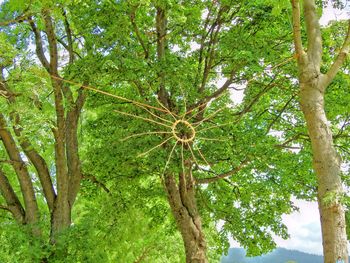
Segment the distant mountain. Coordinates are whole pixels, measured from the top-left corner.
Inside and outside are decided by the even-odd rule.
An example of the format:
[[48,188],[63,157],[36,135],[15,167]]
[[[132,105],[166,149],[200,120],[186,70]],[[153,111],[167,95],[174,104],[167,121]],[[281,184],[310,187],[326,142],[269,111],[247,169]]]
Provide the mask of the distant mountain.
[[294,250],[290,250],[282,248],[276,248],[273,252],[266,254],[262,256],[249,258],[250,257],[245,257],[246,254],[244,249],[240,248],[230,248],[227,256],[223,256],[220,263],[288,263],[286,262],[295,263],[323,263],[323,257],[318,255],[314,255]]

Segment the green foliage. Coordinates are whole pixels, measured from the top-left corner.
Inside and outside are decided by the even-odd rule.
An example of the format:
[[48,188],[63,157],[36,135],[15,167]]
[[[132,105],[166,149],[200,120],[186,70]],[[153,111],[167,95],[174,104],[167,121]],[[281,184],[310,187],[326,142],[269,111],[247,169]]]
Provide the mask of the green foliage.
[[[216,182],[197,186],[197,201],[208,242],[210,260],[216,263],[220,254],[227,249],[229,237],[239,241],[251,257],[270,251],[275,247],[273,235],[289,238],[286,227],[282,222],[282,215],[296,210],[291,201],[292,196],[309,200],[315,200],[316,179],[312,171],[310,143],[297,99],[296,69],[291,48],[290,2],[285,0],[273,1],[202,1],[198,0],[184,1],[125,1],[64,0],[58,1],[34,1],[30,7],[39,28],[45,30],[41,18],[36,16],[43,7],[51,9],[58,35],[65,41],[62,7],[65,11],[76,40],[73,45],[78,57],[72,65],[62,65],[61,74],[65,79],[86,83],[99,89],[128,99],[160,107],[156,99],[159,88],[161,73],[165,75],[165,87],[174,113],[180,115],[207,96],[218,90],[219,83],[233,75],[232,90],[244,87],[244,98],[242,104],[231,103],[236,91],[225,92],[221,97],[211,100],[202,116],[210,120],[198,126],[194,148],[200,150],[205,159],[199,153],[184,152],[184,158],[193,158],[193,177],[203,179],[225,173],[245,163],[239,171],[232,176]],[[19,227],[1,213],[0,227],[4,229],[1,233],[0,240],[5,252],[0,254],[0,262],[34,262],[46,257],[53,262],[105,262],[134,262],[144,255],[146,262],[184,262],[182,241],[170,212],[162,183],[164,171],[176,174],[182,171],[182,147],[175,147],[171,159],[169,156],[174,140],[140,157],[136,157],[164,141],[164,134],[143,135],[125,139],[131,135],[169,130],[165,127],[136,117],[160,119],[134,104],[88,91],[87,107],[83,111],[79,132],[80,154],[85,177],[77,202],[73,210],[73,226],[59,237],[55,246],[48,245],[49,219],[46,210],[42,213],[43,237],[39,240],[30,236],[25,228]],[[15,110],[21,115],[23,135],[28,136],[49,164],[50,169],[54,170],[54,141],[51,131],[55,124],[52,90],[47,74],[34,57],[32,45],[33,36],[26,22],[0,30],[0,67],[6,67],[6,81],[17,95],[15,104],[7,105],[4,97],[0,97],[0,112],[9,115]],[[349,110],[350,96],[348,90],[349,78],[346,72],[339,75],[327,92],[326,100],[327,114],[332,123],[337,146],[344,161],[349,161]],[[326,71],[341,45],[344,23],[334,23],[323,29],[325,51],[322,72]],[[158,59],[155,20],[157,6],[164,8],[168,18],[165,57]],[[6,1],[1,5],[0,22],[13,19],[28,7],[26,1]],[[10,165],[5,163],[1,165],[16,190],[20,189]],[[45,206],[38,179],[34,178],[40,205]],[[199,108],[184,117],[194,125]],[[170,123],[174,121],[169,114],[151,111]],[[212,66],[203,80],[203,76],[212,52]],[[216,37],[209,25],[217,25],[221,21]],[[187,127],[176,127],[181,133],[191,133]],[[0,147],[0,161],[7,158],[5,151]],[[59,45],[59,53],[63,56],[67,54],[63,46]],[[334,197],[330,195],[324,201],[333,202]],[[110,192],[102,193],[101,183]],[[34,167],[29,164],[29,170],[34,173]],[[350,181],[344,173],[344,183]],[[75,89],[72,97],[78,97]],[[80,85],[71,85],[78,90]]]
[[42,239],[33,237],[32,233],[28,227],[24,226],[19,226],[14,222],[10,219],[4,220],[2,217],[0,224],[0,239],[1,245],[0,262],[11,262],[18,263],[22,262],[27,263],[38,262],[48,254],[45,248],[45,241]]

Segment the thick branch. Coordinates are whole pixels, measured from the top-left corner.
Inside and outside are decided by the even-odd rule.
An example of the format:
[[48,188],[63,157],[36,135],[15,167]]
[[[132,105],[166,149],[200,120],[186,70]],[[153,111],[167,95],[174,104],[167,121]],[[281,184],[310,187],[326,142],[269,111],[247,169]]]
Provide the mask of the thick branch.
[[30,16],[29,21],[29,23],[33,31],[35,39],[36,49],[36,53],[40,61],[46,70],[49,71],[50,69],[49,63],[44,53],[43,41],[41,35],[40,31],[37,28],[34,22]]
[[[52,130],[55,138],[55,162],[56,166],[57,188],[57,202],[60,208],[61,212],[70,210],[69,203],[69,183],[66,154],[66,126],[65,111],[62,92],[64,91],[63,82],[58,79],[58,56],[56,36],[54,30],[52,19],[48,10],[43,8],[42,13],[44,20],[49,45],[50,61],[50,67],[49,71],[54,92],[56,119],[56,127]],[[70,89],[66,89],[69,94]],[[68,217],[64,219],[68,222]]]
[[315,0],[304,0],[304,14],[306,26],[307,35],[308,39],[308,46],[307,51],[308,57],[318,71],[320,70],[321,63],[322,57],[322,40],[319,21],[316,8]]
[[340,50],[336,59],[325,76],[325,82],[324,84],[326,88],[334,78],[337,73],[344,62],[346,58],[350,51],[350,19],[349,21],[348,28],[346,37],[342,46]]
[[63,11],[64,21],[64,27],[66,32],[68,45],[67,44],[67,48],[66,48],[69,54],[69,62],[71,65],[74,61],[73,40],[72,37],[72,32],[70,26],[70,25],[67,18],[66,11]]
[[189,107],[189,110],[194,109],[198,107],[205,107],[206,105],[209,101],[218,97],[222,94],[227,90],[228,90],[231,84],[232,84],[234,73],[236,71],[232,70],[230,75],[229,77],[222,86],[210,95],[207,96],[202,99]]
[[163,68],[165,60],[166,37],[166,29],[167,23],[166,14],[165,10],[160,7],[157,7],[156,23],[157,39],[157,56],[158,62],[161,66],[161,67],[158,74],[159,82],[159,86],[158,97],[161,103],[167,107],[168,108],[170,107],[169,98],[168,99],[168,94],[165,88],[165,73]]
[[249,162],[248,160],[244,160],[240,165],[230,171],[226,172],[227,173],[220,174],[214,177],[204,178],[200,178],[195,180],[195,183],[198,184],[206,184],[214,182],[219,180],[222,179],[226,178],[235,174],[245,167],[248,162]]
[[27,8],[25,9],[27,10],[24,10],[23,14],[19,15],[13,19],[5,21],[1,21],[0,24],[0,26],[10,26],[17,23],[21,23],[23,22],[30,17],[29,7]]
[[44,19],[47,37],[48,37],[49,48],[50,60],[50,69],[49,73],[54,75],[58,75],[57,68],[58,70],[58,54],[56,36],[54,30],[52,19],[48,10],[47,9],[43,9],[42,11],[42,15]]
[[[50,211],[52,211],[54,206],[54,201],[56,197],[56,194],[53,185],[48,167],[43,157],[34,149],[32,145],[27,138],[22,138],[22,140],[20,144],[22,148],[26,155],[34,166],[37,172],[43,191],[46,201]],[[14,128],[16,134],[20,139],[21,135],[17,128]]]
[[11,134],[7,129],[5,120],[4,116],[0,113],[0,137],[2,140],[5,147],[7,153],[11,161],[13,161],[13,167],[17,175],[18,181],[19,181],[25,205],[26,213],[26,222],[31,223],[36,223],[38,218],[38,206],[36,201],[34,189],[29,172],[28,171],[26,165],[22,159],[21,155]]
[[81,89],[79,95],[79,96],[74,106],[70,110],[67,114],[66,127],[66,150],[68,171],[69,181],[69,200],[71,207],[74,202],[79,189],[82,176],[81,165],[78,148],[78,123],[82,107],[84,103],[85,99],[85,94]]
[[199,93],[202,93],[204,90],[209,77],[210,70],[213,68],[213,64],[215,56],[215,47],[218,41],[218,38],[223,21],[222,16],[229,8],[228,6],[221,6],[219,10],[217,17],[210,30],[210,38],[207,49],[208,49],[207,54],[205,58],[205,62],[202,80],[201,86],[199,88]]
[[8,179],[0,167],[0,191],[5,200],[7,205],[6,209],[11,212],[15,219],[18,223],[24,223],[25,213],[25,212],[15,192],[10,184]]
[[212,1],[211,7],[208,9],[208,13],[203,26],[205,33],[201,36],[199,52],[198,60],[198,64],[196,76],[195,81],[195,86],[197,86],[199,81],[199,77],[202,69],[203,55],[205,47],[205,41],[208,35],[207,29],[209,24],[212,11],[214,4]]
[[0,205],[0,209],[3,210],[5,210],[11,212],[9,208],[8,207],[4,205]]
[[299,63],[301,63],[303,58],[304,54],[301,37],[301,33],[300,16],[300,5],[299,0],[292,0],[292,8],[293,28],[293,36],[296,53],[296,57],[297,57]]
[[[20,120],[20,115],[16,112],[11,112],[11,118],[14,123],[13,129],[20,142],[20,145],[23,150],[36,169],[39,177],[40,182],[42,186],[45,198],[47,202],[49,209],[52,210],[53,208],[54,201],[56,194],[55,194],[48,167],[44,159],[34,148],[28,138],[22,135],[22,129],[18,127]],[[0,84],[0,90],[6,91],[6,93],[11,95],[12,93],[8,87],[3,81],[5,77],[0,73],[0,79],[4,84]],[[8,101],[10,104],[15,103],[15,96],[9,96]]]

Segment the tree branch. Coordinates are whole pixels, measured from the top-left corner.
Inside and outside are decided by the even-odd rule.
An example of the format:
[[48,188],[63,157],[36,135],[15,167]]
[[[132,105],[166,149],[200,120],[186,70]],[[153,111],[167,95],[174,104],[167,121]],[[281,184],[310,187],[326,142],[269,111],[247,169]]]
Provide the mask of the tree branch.
[[315,0],[304,0],[304,18],[305,16],[306,29],[308,40],[307,54],[310,61],[312,61],[318,72],[320,69],[322,57],[322,40],[319,21],[317,14]]
[[32,18],[33,17],[29,17],[29,23],[31,27],[34,34],[36,46],[36,53],[40,61],[46,70],[49,72],[50,68],[50,65],[44,53],[43,41],[39,30],[37,28]]
[[[41,185],[43,189],[44,195],[50,211],[52,211],[54,203],[56,196],[53,186],[50,174],[46,162],[42,156],[36,151],[30,141],[27,137],[22,135],[22,130],[19,125],[20,120],[20,116],[17,112],[13,111],[10,116],[14,124],[13,127],[14,132],[20,142],[20,145],[26,155],[34,166],[37,172]],[[0,79],[4,84],[0,85],[0,90],[4,90],[8,94],[12,94],[12,92],[3,80],[5,79],[1,71]],[[11,104],[15,103],[15,97],[9,95],[8,102]]]
[[0,24],[0,26],[10,26],[17,23],[21,23],[23,22],[31,16],[29,15],[31,15],[29,11],[30,5],[24,10],[23,14],[19,15],[13,19],[5,21],[1,21]]
[[239,111],[236,115],[239,115],[237,116],[241,117],[246,113],[250,111],[253,106],[257,103],[262,96],[275,86],[274,84],[274,80],[275,82],[277,76],[276,76],[266,85],[265,86],[253,99],[243,110]]
[[98,180],[94,175],[88,174],[84,174],[83,177],[83,179],[86,179],[90,181],[103,189],[107,194],[111,194],[111,191],[107,188],[105,184]]
[[0,204],[0,209],[5,210],[11,212],[11,211],[7,206],[3,205]]
[[226,178],[235,174],[245,167],[249,162],[249,160],[247,159],[243,161],[242,161],[240,165],[230,171],[226,172],[227,173],[220,174],[214,177],[204,178],[195,179],[195,183],[198,184],[206,184],[214,182],[219,180],[222,179]]
[[36,223],[38,219],[38,207],[35,195],[33,184],[29,173],[25,163],[22,159],[21,155],[11,134],[8,130],[4,116],[0,113],[0,137],[2,140],[5,147],[7,153],[11,161],[13,161],[13,167],[16,173],[19,182],[25,205],[26,213],[26,223]]
[[45,9],[42,10],[42,15],[44,19],[44,22],[47,36],[49,45],[50,62],[49,65],[49,73],[58,76],[58,71],[57,73],[58,67],[58,54],[56,36],[54,30],[52,19],[50,15],[49,10]]
[[67,18],[66,12],[67,11],[63,10],[64,23],[64,27],[67,35],[67,41],[68,43],[67,48],[66,48],[69,54],[69,64],[72,64],[74,61],[74,54],[73,45],[72,32],[70,26],[70,25]]
[[347,32],[347,34],[342,46],[338,54],[336,59],[333,63],[328,71],[325,76],[325,82],[324,84],[326,88],[331,82],[334,78],[340,69],[350,51],[350,19],[349,21]]
[[85,99],[85,92],[81,89],[77,101],[67,113],[66,126],[65,139],[66,137],[66,150],[67,162],[69,181],[69,200],[71,207],[75,200],[77,194],[79,190],[80,184],[82,178],[81,163],[79,155],[78,146],[78,135],[77,137],[78,129],[78,123],[82,107],[84,103]]
[[227,90],[228,90],[230,86],[232,83],[235,70],[232,70],[229,77],[222,86],[210,95],[207,96],[202,99],[196,103],[188,107],[189,111],[194,109],[198,107],[206,107],[206,105],[209,101],[218,97],[222,94]]
[[297,95],[298,94],[293,94],[290,99],[286,102],[282,109],[280,110],[278,114],[269,125],[267,129],[267,132],[265,133],[269,133],[269,131],[270,131],[272,127],[281,116],[291,102]]
[[136,34],[136,36],[144,51],[145,60],[146,58],[147,60],[149,56],[149,52],[142,38],[141,34],[137,25],[135,21],[136,13],[136,11],[137,7],[133,7],[132,12],[131,10],[130,17],[131,23]]
[[169,96],[165,88],[165,72],[164,72],[162,64],[164,63],[165,59],[166,37],[166,25],[167,27],[166,11],[162,8],[161,7],[157,7],[156,23],[157,39],[157,56],[158,62],[161,66],[161,67],[158,74],[159,82],[158,98],[161,103],[166,107],[169,109],[171,105],[170,106]]
[[300,16],[300,5],[299,0],[292,0],[292,8],[293,28],[293,36],[296,53],[296,57],[297,57],[299,63],[301,63],[303,59],[304,55],[304,54],[301,37],[301,33]]
[[25,221],[25,212],[15,192],[10,184],[8,179],[0,167],[0,191],[6,202],[7,206],[6,205],[6,210],[10,211],[13,215],[16,221],[20,223],[24,223]]

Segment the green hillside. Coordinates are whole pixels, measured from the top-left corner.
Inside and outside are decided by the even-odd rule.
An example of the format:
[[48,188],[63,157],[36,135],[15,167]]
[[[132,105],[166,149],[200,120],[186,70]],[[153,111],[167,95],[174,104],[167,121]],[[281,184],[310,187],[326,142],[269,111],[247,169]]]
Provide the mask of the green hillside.
[[262,256],[256,257],[251,258],[245,257],[246,254],[244,249],[240,248],[230,248],[227,255],[222,257],[221,263],[285,263],[289,262],[298,263],[323,263],[323,258],[322,256],[310,254],[294,250],[290,250],[282,248],[277,248],[272,252]]

